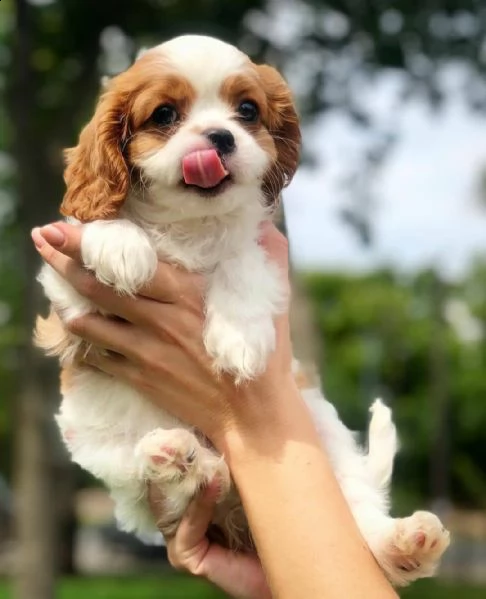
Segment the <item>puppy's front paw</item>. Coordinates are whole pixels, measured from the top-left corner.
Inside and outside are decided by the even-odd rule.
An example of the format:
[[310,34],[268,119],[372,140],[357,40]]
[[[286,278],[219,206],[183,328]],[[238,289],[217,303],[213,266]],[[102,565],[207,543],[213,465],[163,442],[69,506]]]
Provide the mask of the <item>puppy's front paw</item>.
[[271,316],[259,319],[249,323],[232,321],[219,314],[213,314],[208,320],[204,337],[205,346],[208,353],[213,359],[213,365],[216,372],[227,372],[234,375],[237,383],[252,379],[262,373],[266,366],[269,355],[275,349],[275,330]]
[[387,538],[382,555],[378,556],[378,560],[394,585],[404,586],[420,578],[433,576],[439,564],[440,559],[450,543],[450,533],[445,529],[437,516],[429,512],[417,511],[412,516],[394,520],[392,528]]
[[102,221],[97,221],[84,226],[81,246],[83,261],[87,268],[93,270],[98,280],[103,283],[114,287],[116,291],[122,294],[133,295],[145,284],[151,280],[155,273],[157,265],[157,255],[147,236],[140,228],[126,220],[100,222]]

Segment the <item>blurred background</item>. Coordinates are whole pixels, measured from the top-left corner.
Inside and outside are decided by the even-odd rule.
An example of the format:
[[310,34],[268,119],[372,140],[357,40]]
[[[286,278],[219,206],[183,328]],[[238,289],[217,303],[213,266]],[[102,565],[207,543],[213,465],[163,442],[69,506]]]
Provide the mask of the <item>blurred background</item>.
[[113,528],[110,501],[94,481],[68,463],[51,418],[58,401],[57,367],[32,349],[30,339],[34,315],[45,307],[34,279],[40,264],[28,237],[31,228],[54,219],[63,193],[61,149],[75,143],[81,125],[92,113],[101,74],[114,74],[128,67],[138,47],[154,44],[181,33],[208,33],[237,44],[256,59],[271,62],[283,70],[295,93],[303,121],[305,143],[303,165],[285,196],[285,226],[290,237],[294,270],[293,326],[297,352],[305,361],[318,363],[326,393],[351,428],[365,429],[369,402],[379,394],[393,407],[403,443],[394,478],[394,514],[428,506],[440,513],[453,532],[454,542],[437,581],[417,583],[402,597],[474,599],[486,595],[486,2],[475,0],[0,0],[0,598],[27,599],[97,599],[214,598],[222,596],[202,582],[173,575],[161,549],[146,548]]

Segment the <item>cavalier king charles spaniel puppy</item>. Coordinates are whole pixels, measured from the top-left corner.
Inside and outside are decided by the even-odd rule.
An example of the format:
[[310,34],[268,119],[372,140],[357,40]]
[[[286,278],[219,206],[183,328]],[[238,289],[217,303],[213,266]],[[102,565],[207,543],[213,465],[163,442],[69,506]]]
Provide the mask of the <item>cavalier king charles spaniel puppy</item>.
[[[258,243],[259,225],[268,218],[284,186],[290,182],[297,168],[301,141],[298,116],[288,87],[274,67],[255,64],[237,48],[207,36],[182,36],[144,52],[129,69],[106,83],[93,117],[81,133],[77,147],[67,151],[66,192],[60,211],[82,227],[82,260],[98,279],[124,294],[134,294],[153,277],[159,259],[205,275],[207,282],[204,344],[217,372],[231,373],[237,384],[261,374],[275,345],[274,317],[287,303],[287,293],[278,271]],[[146,501],[147,482],[160,486],[165,498],[165,513],[159,524],[165,535],[172,535],[196,491],[216,476],[222,485],[213,529],[230,547],[252,551],[251,536],[225,461],[201,434],[150,403],[132,387],[83,365],[84,342],[65,330],[62,324],[96,310],[47,265],[38,277],[53,307],[49,318],[37,322],[37,343],[49,354],[58,356],[62,366],[62,403],[56,419],[73,460],[107,484],[113,496],[117,520],[122,529],[146,537],[158,531]],[[381,567],[394,584],[401,585],[432,574],[450,539],[436,515],[419,511],[407,518],[395,519],[388,515],[388,490],[397,443],[390,410],[378,401],[373,406],[366,454],[317,388],[302,387],[302,393],[311,410],[339,482],[360,529]]]

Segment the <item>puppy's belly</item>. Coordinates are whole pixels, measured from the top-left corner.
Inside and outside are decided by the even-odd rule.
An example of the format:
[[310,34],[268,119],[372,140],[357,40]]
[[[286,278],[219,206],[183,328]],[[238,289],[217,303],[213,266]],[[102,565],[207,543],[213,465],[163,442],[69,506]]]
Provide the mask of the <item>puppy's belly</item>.
[[[102,481],[110,488],[115,504],[115,511],[121,529],[135,533],[146,541],[157,529],[145,497],[146,481],[141,471],[136,446],[143,437],[156,429],[192,429],[166,412],[153,406],[147,399],[125,384],[101,373],[85,368],[72,368],[63,370],[62,377],[63,400],[56,419],[73,461]],[[238,495],[233,487],[230,492],[216,507],[212,533],[230,547],[242,549],[251,549],[252,545],[246,520]],[[171,494],[171,503],[180,507],[180,516],[184,512],[191,498],[188,494],[188,486],[182,480],[180,484],[164,487],[164,491]],[[205,438],[198,436],[203,445],[207,444]]]
[[134,449],[138,441],[147,433],[156,428],[189,428],[163,410],[156,407],[133,389],[124,383],[102,373],[86,368],[72,367],[62,371],[62,389],[63,398],[57,418],[61,433],[74,461],[110,485],[121,479],[125,480],[132,476],[136,478]]

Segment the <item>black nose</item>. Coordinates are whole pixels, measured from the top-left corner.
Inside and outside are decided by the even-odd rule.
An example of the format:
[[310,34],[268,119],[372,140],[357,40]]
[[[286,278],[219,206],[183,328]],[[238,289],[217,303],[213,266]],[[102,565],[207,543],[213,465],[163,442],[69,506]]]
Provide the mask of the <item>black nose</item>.
[[229,130],[225,129],[213,129],[205,132],[206,136],[215,148],[222,154],[228,154],[234,151],[236,146],[234,136]]

